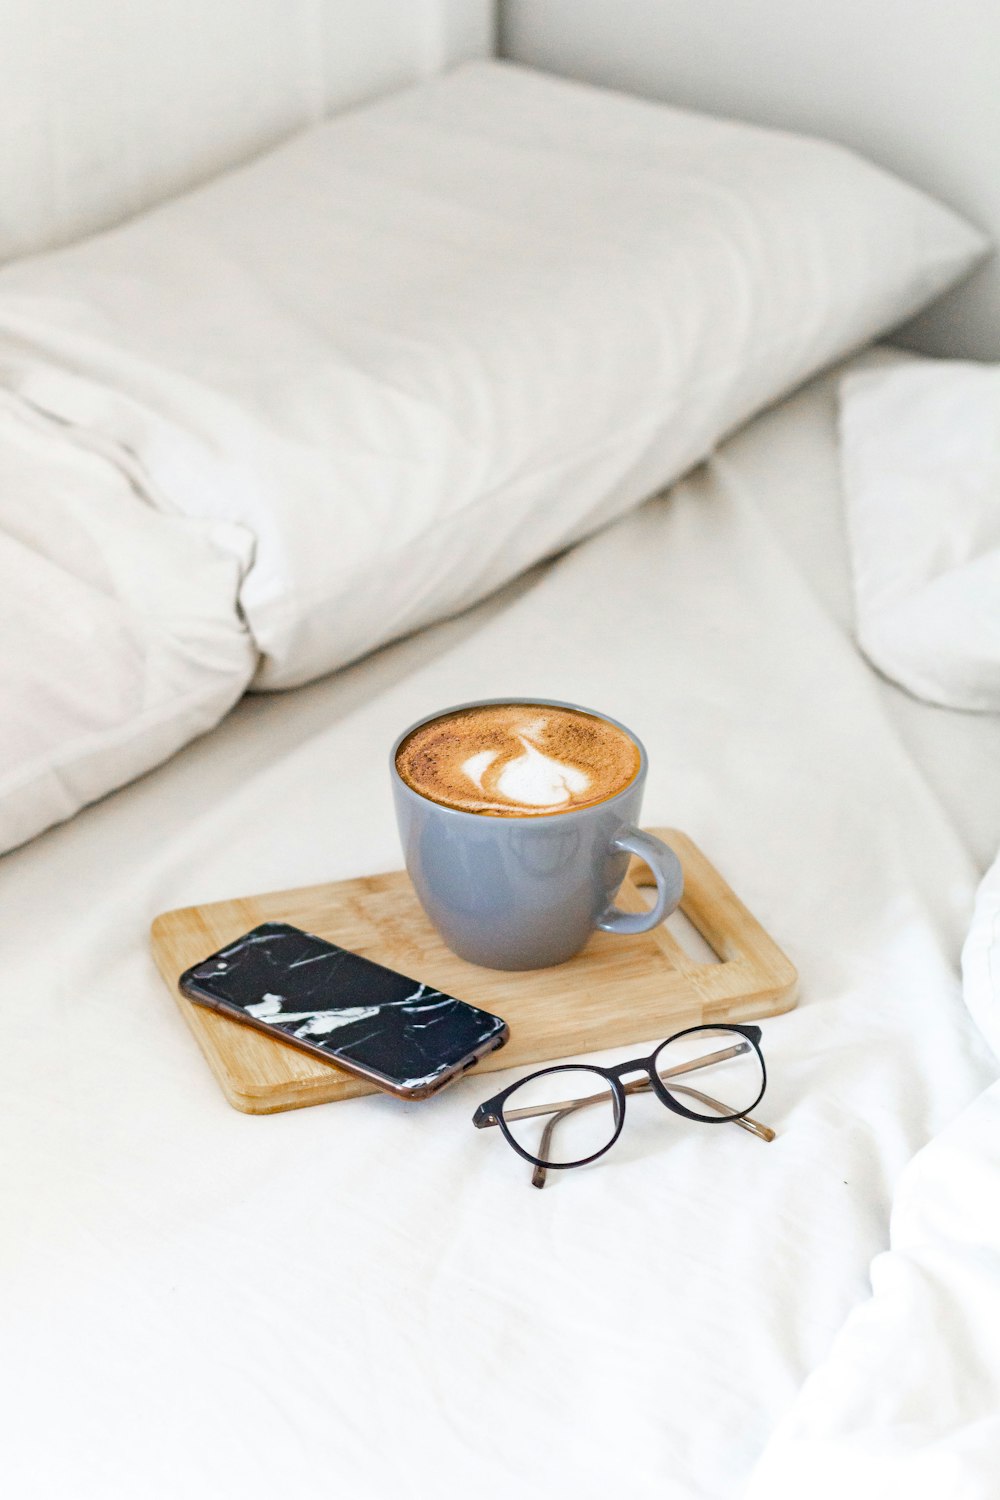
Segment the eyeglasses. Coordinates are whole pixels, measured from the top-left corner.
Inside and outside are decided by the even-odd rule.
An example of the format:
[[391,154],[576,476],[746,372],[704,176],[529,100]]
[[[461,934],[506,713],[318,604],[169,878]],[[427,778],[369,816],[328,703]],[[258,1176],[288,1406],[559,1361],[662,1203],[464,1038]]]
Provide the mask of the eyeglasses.
[[[707,1025],[684,1030],[666,1039],[651,1055],[606,1068],[571,1064],[548,1067],[517,1082],[480,1105],[472,1118],[477,1129],[498,1125],[512,1148],[534,1166],[532,1185],[543,1188],[548,1170],[584,1166],[606,1153],[622,1134],[627,1095],[651,1092],[670,1110],[689,1119],[712,1124],[731,1121],[762,1140],[773,1141],[775,1132],[749,1116],[766,1089],[766,1070],[760,1047],[761,1029],[753,1025]],[[697,1072],[699,1087],[676,1080]],[[645,1075],[623,1083],[625,1075],[636,1073]]]

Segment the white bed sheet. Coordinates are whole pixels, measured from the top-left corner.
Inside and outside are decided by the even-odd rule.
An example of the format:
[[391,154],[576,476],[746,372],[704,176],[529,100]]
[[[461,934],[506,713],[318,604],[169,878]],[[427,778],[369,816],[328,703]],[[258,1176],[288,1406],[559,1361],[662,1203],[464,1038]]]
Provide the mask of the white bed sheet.
[[[858,656],[844,627],[844,573],[827,510],[834,461],[830,381],[765,416],[674,491],[474,612],[291,697],[249,700],[207,741],[0,863],[0,962],[7,1020],[2,1070],[8,1299],[1,1315],[5,1470],[18,1497],[320,1496],[438,1495],[447,1473],[457,1493],[598,1496],[625,1482],[632,1494],[692,1500],[739,1495],[773,1425],[868,1288],[868,1262],[886,1244],[891,1190],[907,1159],[995,1076],[995,1066],[962,1006],[957,963],[980,866],[967,793],[937,794],[958,757],[984,775],[996,762],[990,721],[901,705]],[[653,1115],[634,1124],[607,1162],[534,1191],[513,1152],[471,1128],[471,1112],[495,1081],[469,1079],[428,1105],[373,1098],[267,1118],[240,1117],[224,1104],[147,955],[147,922],[160,909],[247,891],[345,876],[398,864],[384,756],[395,730],[428,708],[475,696],[528,692],[594,703],[635,726],[652,751],[646,817],[683,826],[721,867],[801,968],[800,1007],[763,1025],[771,1081],[762,1115],[780,1131],[774,1145]]]

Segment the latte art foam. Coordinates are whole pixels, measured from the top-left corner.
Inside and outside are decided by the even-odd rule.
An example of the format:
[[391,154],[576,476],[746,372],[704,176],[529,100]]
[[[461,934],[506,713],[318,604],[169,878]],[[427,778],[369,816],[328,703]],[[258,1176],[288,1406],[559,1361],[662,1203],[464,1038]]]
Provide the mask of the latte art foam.
[[492,816],[534,816],[555,814],[606,800],[621,791],[635,779],[641,765],[639,748],[626,733],[603,719],[579,711],[542,705],[515,703],[474,707],[444,715],[417,728],[403,742],[396,754],[396,768],[404,782],[422,796],[447,807]]

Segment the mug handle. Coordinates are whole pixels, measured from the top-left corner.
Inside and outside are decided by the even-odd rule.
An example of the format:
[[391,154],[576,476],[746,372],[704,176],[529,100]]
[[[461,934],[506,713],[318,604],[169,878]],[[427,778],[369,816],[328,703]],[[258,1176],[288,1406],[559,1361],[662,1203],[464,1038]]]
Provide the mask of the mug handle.
[[683,895],[684,881],[682,867],[675,853],[663,841],[634,827],[628,827],[614,839],[612,848],[635,855],[648,865],[655,878],[657,895],[654,905],[648,912],[630,913],[620,910],[612,903],[596,924],[599,930],[625,935],[634,935],[648,931],[658,925],[677,908]]

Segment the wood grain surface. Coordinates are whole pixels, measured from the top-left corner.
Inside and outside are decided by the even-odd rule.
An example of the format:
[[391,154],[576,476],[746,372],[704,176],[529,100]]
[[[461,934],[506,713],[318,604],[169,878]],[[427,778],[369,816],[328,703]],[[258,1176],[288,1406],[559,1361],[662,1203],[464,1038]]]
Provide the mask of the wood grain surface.
[[[188,968],[264,921],[288,922],[504,1017],[510,1025],[510,1043],[477,1065],[484,1072],[638,1043],[654,1042],[689,1024],[758,1018],[792,1008],[798,979],[794,967],[693,842],[677,830],[651,829],[673,847],[684,868],[685,894],[680,908],[722,961],[702,964],[689,956],[665,925],[632,938],[596,932],[583,951],[567,963],[548,969],[515,973],[478,968],[452,955],[426,918],[404,871],[172,910],[157,917],[152,924],[152,948],[157,965],[230,1104],[246,1113],[271,1113],[371,1093],[371,1086],[286,1044],[189,1001],[177,988],[178,977]],[[640,888],[652,880],[646,867],[634,859],[617,902],[624,909],[641,910],[647,905]]]

